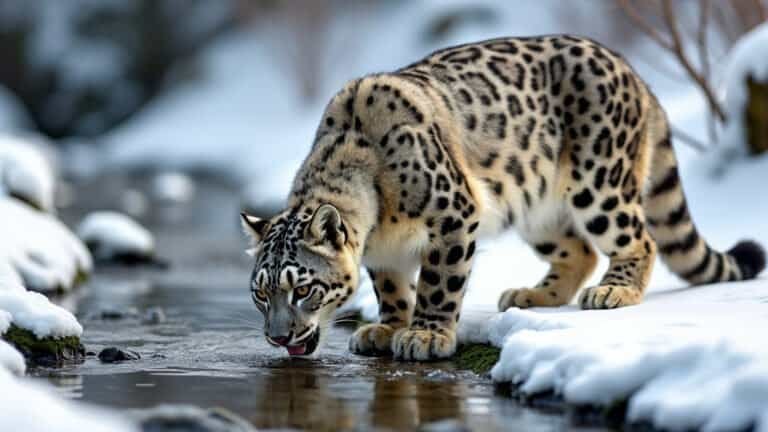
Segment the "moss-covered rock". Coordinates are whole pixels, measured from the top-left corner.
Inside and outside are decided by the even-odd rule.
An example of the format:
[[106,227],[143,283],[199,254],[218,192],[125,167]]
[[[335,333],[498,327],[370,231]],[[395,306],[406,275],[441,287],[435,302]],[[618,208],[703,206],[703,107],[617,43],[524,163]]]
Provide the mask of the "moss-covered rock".
[[51,337],[40,339],[32,332],[12,324],[2,338],[14,346],[25,358],[28,364],[35,366],[61,366],[66,364],[79,363],[84,361],[85,355],[85,350],[78,337],[74,336],[60,337],[59,338]]
[[462,369],[466,369],[482,375],[489,373],[491,369],[499,359],[500,355],[500,349],[486,344],[466,344],[459,346],[456,353],[453,358],[454,365]]

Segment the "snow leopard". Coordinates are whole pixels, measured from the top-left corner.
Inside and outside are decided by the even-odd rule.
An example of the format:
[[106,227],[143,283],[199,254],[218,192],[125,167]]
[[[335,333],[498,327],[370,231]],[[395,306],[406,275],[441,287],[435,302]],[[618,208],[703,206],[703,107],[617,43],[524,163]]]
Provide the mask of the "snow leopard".
[[[537,285],[506,289],[497,301],[499,309],[566,305],[574,300],[582,309],[608,309],[640,304],[649,281],[657,253],[672,271],[693,285],[752,279],[766,267],[763,248],[753,241],[742,241],[726,252],[715,251],[698,232],[691,217],[682,188],[667,117],[651,90],[620,55],[590,39],[565,35],[494,39],[442,49],[394,72],[373,74],[350,81],[332,98],[323,114],[310,151],[296,175],[284,211],[266,220],[243,213],[242,223],[253,244],[254,267],[250,287],[253,301],[265,317],[266,341],[295,355],[309,355],[317,350],[330,318],[357,291],[361,266],[368,270],[378,301],[380,321],[358,327],[348,343],[353,353],[414,361],[443,359],[454,355],[463,296],[472,270],[477,240],[513,227],[550,268]],[[582,288],[597,264],[597,250],[608,257],[611,263],[598,285]],[[514,261],[499,272],[515,272]]]

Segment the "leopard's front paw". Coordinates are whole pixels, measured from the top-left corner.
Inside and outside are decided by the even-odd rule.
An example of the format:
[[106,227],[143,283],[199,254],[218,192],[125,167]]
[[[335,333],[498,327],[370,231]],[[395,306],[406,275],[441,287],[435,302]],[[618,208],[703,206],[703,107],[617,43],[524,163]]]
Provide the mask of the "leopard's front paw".
[[517,289],[509,289],[503,292],[499,299],[498,306],[500,313],[511,307],[523,308],[545,306],[560,306],[567,303],[570,299],[557,293],[555,290],[551,290],[536,288],[532,289],[526,288],[521,288]]
[[396,359],[411,361],[423,361],[443,359],[450,357],[456,352],[456,335],[453,330],[443,329],[436,330],[414,329],[399,329],[394,335],[392,342],[392,351]]
[[371,356],[384,356],[391,355],[391,350],[392,338],[395,330],[392,326],[385,324],[368,324],[359,328],[354,332],[349,341],[349,350],[353,353],[360,355]]
[[584,289],[579,299],[579,303],[582,309],[608,309],[637,304],[642,300],[642,292],[637,288],[629,286],[603,285],[592,287]]

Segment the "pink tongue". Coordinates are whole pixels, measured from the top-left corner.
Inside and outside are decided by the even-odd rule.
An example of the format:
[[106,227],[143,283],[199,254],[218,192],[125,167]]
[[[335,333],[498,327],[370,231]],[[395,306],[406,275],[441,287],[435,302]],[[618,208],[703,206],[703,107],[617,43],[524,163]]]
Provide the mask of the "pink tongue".
[[286,350],[287,349],[289,354],[292,355],[302,355],[304,354],[306,350],[306,346],[304,345],[297,345],[295,346],[286,346]]

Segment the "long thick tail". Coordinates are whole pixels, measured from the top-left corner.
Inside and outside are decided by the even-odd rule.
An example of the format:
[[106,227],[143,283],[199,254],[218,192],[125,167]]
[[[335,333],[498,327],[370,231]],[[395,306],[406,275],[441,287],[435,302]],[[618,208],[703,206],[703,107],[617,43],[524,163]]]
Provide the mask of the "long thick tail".
[[653,98],[648,131],[650,144],[655,146],[651,161],[649,183],[646,188],[644,204],[648,227],[658,246],[658,250],[663,260],[673,272],[694,285],[727,281],[747,280],[756,277],[765,267],[766,261],[764,249],[753,241],[742,241],[724,253],[713,250],[699,234],[690,215],[678,173],[677,161],[672,147],[667,119],[658,102]]

